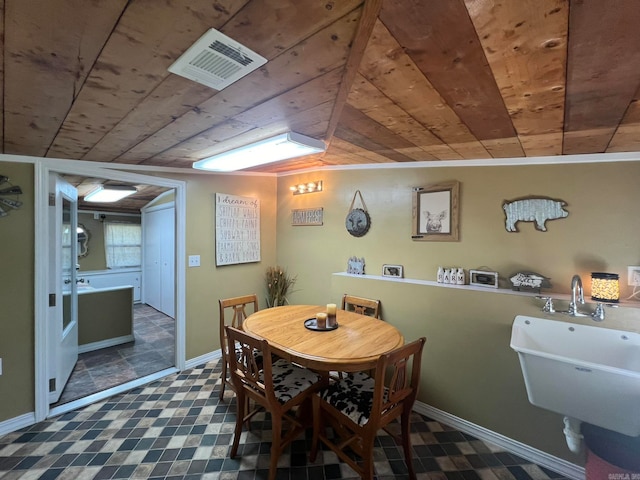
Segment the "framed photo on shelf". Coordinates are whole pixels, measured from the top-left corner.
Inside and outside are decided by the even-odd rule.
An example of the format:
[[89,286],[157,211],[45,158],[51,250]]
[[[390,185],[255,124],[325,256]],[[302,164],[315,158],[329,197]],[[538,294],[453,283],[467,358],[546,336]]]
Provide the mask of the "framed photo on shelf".
[[413,188],[413,209],[412,239],[419,241],[459,241],[459,199],[460,183],[455,181],[436,183],[421,187]]
[[384,264],[382,270],[382,276],[391,277],[395,277],[402,278],[403,276],[403,266],[401,265]]

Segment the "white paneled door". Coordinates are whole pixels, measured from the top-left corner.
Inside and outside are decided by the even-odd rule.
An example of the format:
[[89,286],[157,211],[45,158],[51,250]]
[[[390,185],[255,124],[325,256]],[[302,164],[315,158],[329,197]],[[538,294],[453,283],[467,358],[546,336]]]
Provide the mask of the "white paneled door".
[[49,357],[47,366],[49,383],[49,403],[54,403],[58,401],[75,366],[78,356],[78,330],[76,274],[77,256],[77,189],[56,175],[50,175],[49,208],[51,212],[49,224],[50,233],[49,260],[51,266],[49,279],[48,342]]

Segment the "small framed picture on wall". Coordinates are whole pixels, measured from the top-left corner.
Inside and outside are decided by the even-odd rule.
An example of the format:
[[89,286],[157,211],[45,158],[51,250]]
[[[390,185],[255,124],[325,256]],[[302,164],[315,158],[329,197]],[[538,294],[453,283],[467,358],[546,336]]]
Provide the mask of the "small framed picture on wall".
[[403,266],[401,265],[388,264],[384,264],[382,270],[382,276],[390,277],[394,277],[403,278]]
[[423,187],[413,188],[413,218],[412,239],[419,241],[459,241],[459,182],[455,181],[431,184]]

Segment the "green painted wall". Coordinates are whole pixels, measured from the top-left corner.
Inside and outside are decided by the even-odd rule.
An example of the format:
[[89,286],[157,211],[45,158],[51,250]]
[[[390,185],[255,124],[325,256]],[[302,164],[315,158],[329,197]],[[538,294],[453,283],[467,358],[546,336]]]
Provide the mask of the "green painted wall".
[[[383,319],[397,326],[408,341],[426,335],[419,400],[459,417],[575,463],[583,462],[566,448],[561,416],[533,406],[528,402],[517,355],[509,346],[511,323],[517,314],[541,315],[541,302],[531,297],[472,291],[333,275],[345,271],[349,256],[365,257],[367,274],[380,276],[383,263],[403,265],[406,278],[436,281],[437,266],[487,267],[500,273],[502,286],[510,286],[508,279],[515,271],[535,271],[551,278],[554,292],[568,293],[572,274],[581,274],[586,293],[590,293],[590,271],[620,272],[623,298],[632,294],[626,283],[626,266],[640,263],[640,224],[636,210],[640,202],[640,162],[631,163],[528,166],[327,171],[278,178],[278,262],[299,277],[291,303],[316,304],[339,303],[343,292],[381,299]],[[412,240],[412,188],[450,180],[460,181],[460,242],[418,242]],[[547,221],[548,232],[536,231],[532,223],[518,223],[520,233],[507,233],[505,227],[502,201],[530,195],[558,198],[567,202],[568,218]],[[350,236],[345,228],[345,221],[354,193],[360,189],[373,223],[368,233],[360,238]],[[640,308],[608,309],[604,327],[622,326],[640,332]],[[324,226],[291,226],[291,209],[324,207]],[[287,190],[292,184],[323,179],[324,192],[294,196]],[[566,302],[558,302],[558,308],[566,307]],[[556,313],[555,318],[569,319]]]
[[34,203],[33,187],[34,183],[34,170],[32,164],[0,163],[0,175],[8,176],[12,185],[19,185],[24,193],[19,197],[23,204],[19,210],[11,210],[7,216],[0,218],[0,332],[0,356],[2,360],[2,374],[0,378],[0,421],[33,411],[34,405],[34,349],[33,345],[34,331]]
[[[197,175],[174,176],[187,182],[187,219],[186,255],[201,255],[201,267],[186,268],[186,299],[187,311],[186,334],[186,358],[191,359],[211,352],[220,348],[218,303],[219,299],[254,293],[258,294],[261,309],[266,307],[263,298],[265,268],[276,263],[276,213],[277,189],[275,177],[269,176]],[[261,262],[216,267],[215,262],[215,193],[223,193],[256,198],[260,199],[261,243]]]

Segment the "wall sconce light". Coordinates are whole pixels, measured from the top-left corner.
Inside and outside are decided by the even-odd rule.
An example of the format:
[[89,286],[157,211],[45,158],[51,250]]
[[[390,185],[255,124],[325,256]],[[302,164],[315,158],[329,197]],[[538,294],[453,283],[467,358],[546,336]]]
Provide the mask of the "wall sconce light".
[[597,272],[592,272],[591,276],[592,282],[592,287],[591,299],[597,302],[596,309],[592,315],[593,318],[597,321],[602,321],[605,317],[603,304],[619,303],[619,275],[617,274]]
[[293,195],[297,195],[310,193],[319,192],[323,190],[323,182],[320,180],[316,181],[304,183],[301,183],[297,185],[291,185],[290,189]]

